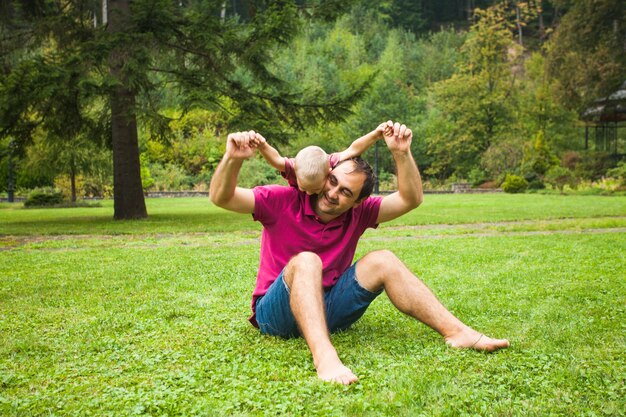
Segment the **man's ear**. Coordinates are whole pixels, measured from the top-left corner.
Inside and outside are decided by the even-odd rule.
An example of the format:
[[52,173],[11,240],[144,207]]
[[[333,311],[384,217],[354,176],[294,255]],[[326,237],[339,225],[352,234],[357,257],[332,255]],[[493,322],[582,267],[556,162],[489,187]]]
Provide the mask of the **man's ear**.
[[353,208],[355,208],[359,206],[366,198],[365,196],[365,198],[361,198],[360,200],[355,201],[354,205],[353,203]]

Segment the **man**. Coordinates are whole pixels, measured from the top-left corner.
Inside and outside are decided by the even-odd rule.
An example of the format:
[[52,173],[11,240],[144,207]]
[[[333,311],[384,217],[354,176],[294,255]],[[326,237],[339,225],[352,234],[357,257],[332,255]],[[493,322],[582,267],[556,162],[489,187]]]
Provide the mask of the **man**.
[[330,332],[346,329],[359,319],[373,299],[384,290],[396,308],[431,327],[443,336],[447,344],[453,347],[492,351],[508,347],[508,340],[490,338],[468,327],[450,313],[421,281],[391,252],[384,250],[371,252],[350,267],[359,238],[366,229],[396,218],[419,206],[422,201],[422,186],[419,172],[410,152],[412,133],[406,126],[389,121],[384,139],[395,161],[398,177],[398,191],[385,197],[369,197],[373,188],[374,176],[369,166],[358,158],[342,162],[331,171],[321,193],[312,197],[293,188],[275,185],[246,189],[237,187],[237,177],[243,161],[254,154],[254,149],[247,144],[258,135],[254,131],[229,134],[225,154],[211,181],[210,198],[215,205],[240,213],[250,213],[263,224],[259,273],[253,296],[253,316],[250,321],[266,334],[288,337],[302,335],[310,349],[318,375],[321,379],[347,385],[357,381],[357,377],[341,361],[330,339]]

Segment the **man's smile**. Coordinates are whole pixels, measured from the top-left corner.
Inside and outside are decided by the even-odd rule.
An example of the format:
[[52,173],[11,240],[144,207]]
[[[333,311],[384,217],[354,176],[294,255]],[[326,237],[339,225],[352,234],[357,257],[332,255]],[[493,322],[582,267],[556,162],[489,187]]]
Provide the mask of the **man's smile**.
[[336,205],[339,203],[337,199],[333,199],[329,198],[328,194],[324,192],[323,197],[328,205]]

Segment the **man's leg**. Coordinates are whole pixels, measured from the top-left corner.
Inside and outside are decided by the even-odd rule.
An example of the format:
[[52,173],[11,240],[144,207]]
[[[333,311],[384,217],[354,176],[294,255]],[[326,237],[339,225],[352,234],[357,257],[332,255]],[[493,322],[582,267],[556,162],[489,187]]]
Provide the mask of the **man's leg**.
[[422,281],[413,274],[392,252],[384,250],[370,253],[357,262],[356,271],[359,283],[365,288],[373,292],[384,288],[391,302],[402,312],[413,317],[429,326],[441,334],[449,345],[456,348],[472,348],[477,350],[492,351],[508,347],[510,343],[505,339],[492,339],[478,332],[467,326],[446,309]]
[[323,298],[322,275],[322,261],[316,254],[309,252],[303,252],[291,259],[284,270],[284,280],[290,290],[290,306],[301,333],[307,343],[312,354],[314,363],[319,377],[324,380],[338,382],[346,385],[355,382],[357,378],[350,369],[344,366],[330,340],[325,314],[325,310]]

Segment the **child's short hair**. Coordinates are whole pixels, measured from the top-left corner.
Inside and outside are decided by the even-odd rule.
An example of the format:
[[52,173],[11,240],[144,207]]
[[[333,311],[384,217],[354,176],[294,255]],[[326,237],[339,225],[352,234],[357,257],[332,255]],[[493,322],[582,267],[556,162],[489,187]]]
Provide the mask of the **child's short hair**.
[[305,180],[314,181],[327,174],[329,168],[328,155],[323,149],[317,146],[308,146],[298,152],[295,158],[295,169],[299,177]]

